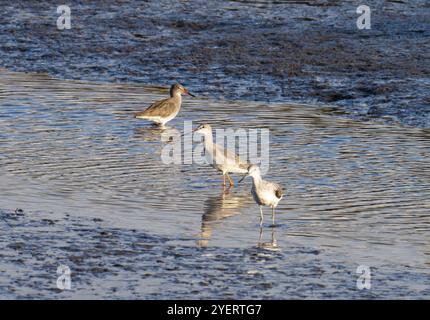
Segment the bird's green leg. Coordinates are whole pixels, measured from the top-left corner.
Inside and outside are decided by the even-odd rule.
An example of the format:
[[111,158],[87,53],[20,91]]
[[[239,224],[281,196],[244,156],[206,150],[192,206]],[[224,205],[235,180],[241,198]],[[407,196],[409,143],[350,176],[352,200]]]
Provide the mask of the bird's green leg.
[[262,206],[260,206],[260,226],[262,226],[263,222],[263,213]]
[[274,227],[275,223],[275,209],[276,208],[272,207],[272,224]]
[[263,233],[263,229],[261,225],[260,226],[259,240],[259,244],[261,244]]

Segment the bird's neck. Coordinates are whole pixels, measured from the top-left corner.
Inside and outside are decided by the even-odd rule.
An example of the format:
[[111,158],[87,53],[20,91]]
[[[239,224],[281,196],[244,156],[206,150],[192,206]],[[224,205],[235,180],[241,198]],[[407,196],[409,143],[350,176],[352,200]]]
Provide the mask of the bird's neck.
[[256,186],[260,185],[262,181],[261,175],[259,174],[255,174],[255,173],[251,176],[253,180],[253,184]]
[[213,148],[213,141],[212,132],[204,134],[204,140],[205,148]]
[[172,98],[179,103],[181,103],[182,99],[181,93],[177,91],[172,94]]

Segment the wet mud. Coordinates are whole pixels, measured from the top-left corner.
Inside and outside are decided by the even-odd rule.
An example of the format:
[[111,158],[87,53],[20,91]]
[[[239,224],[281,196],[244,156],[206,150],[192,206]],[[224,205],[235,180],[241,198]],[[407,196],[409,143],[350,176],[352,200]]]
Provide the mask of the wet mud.
[[[418,297],[429,296],[428,276],[402,268],[393,274],[392,266],[374,268],[379,275],[372,281],[377,289],[360,291],[356,287],[356,276],[351,270],[351,266],[322,263],[320,255],[328,254],[315,249],[291,245],[282,251],[276,248],[276,229],[266,229],[267,236],[263,234],[263,240],[256,240],[256,245],[245,250],[237,248],[197,247],[193,245],[194,239],[189,239],[190,245],[177,245],[175,238],[152,236],[137,230],[111,227],[101,219],[78,219],[68,214],[61,215],[21,210],[0,210],[0,244],[1,270],[0,295],[2,299],[117,299],[200,299],[236,299],[339,298]],[[62,290],[57,287],[57,269],[62,264],[71,269],[71,289]],[[416,282],[418,278],[424,288],[408,287],[405,283]],[[308,263],[302,263],[305,256]],[[389,270],[391,276],[384,274]],[[184,243],[188,239],[179,239]]]
[[405,1],[390,1],[376,0],[367,2],[371,10],[371,30],[359,30],[356,25],[358,5],[353,1],[208,1],[202,0],[180,1],[129,1],[125,3],[112,0],[102,1],[71,1],[72,26],[70,30],[56,30],[57,1],[13,1],[7,0],[0,3],[0,66],[13,70],[48,73],[64,79],[83,79],[107,82],[133,82],[166,86],[173,81],[184,82],[200,95],[219,99],[310,103],[332,105],[339,108],[339,114],[352,118],[428,128],[430,124],[430,5],[425,0]]

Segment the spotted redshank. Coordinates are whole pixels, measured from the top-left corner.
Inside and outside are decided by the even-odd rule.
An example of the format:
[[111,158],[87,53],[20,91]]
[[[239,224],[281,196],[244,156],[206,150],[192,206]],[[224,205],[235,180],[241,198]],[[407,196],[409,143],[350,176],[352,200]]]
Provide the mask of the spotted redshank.
[[172,85],[170,89],[170,98],[165,99],[155,102],[144,111],[135,114],[135,118],[148,120],[158,125],[163,126],[169,121],[175,118],[179,112],[181,107],[182,99],[182,94],[187,94],[193,97],[196,97],[187,90],[187,89],[177,82],[176,84]]
[[263,222],[263,211],[262,206],[268,206],[272,208],[272,223],[274,226],[275,214],[275,209],[283,196],[283,188],[278,184],[263,180],[261,176],[260,168],[256,165],[250,165],[247,174],[238,182],[242,182],[247,176],[251,176],[253,180],[253,185],[251,191],[253,197],[255,201],[259,206],[260,210],[260,226]]
[[240,158],[232,152],[226,149],[222,148],[218,145],[213,142],[212,131],[212,127],[208,124],[203,124],[193,130],[194,133],[198,133],[204,135],[205,156],[208,163],[212,165],[218,171],[222,172],[223,176],[223,185],[225,189],[226,183],[226,176],[229,182],[229,189],[234,185],[228,173],[236,173],[243,174],[249,172],[247,171],[249,164],[242,162]]

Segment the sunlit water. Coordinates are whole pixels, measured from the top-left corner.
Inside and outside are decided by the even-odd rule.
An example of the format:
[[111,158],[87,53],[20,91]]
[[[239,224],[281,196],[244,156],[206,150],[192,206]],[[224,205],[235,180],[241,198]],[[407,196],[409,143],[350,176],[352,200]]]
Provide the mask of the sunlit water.
[[[322,275],[317,281],[321,291],[331,292],[330,297],[349,297],[353,294],[337,294],[332,288],[346,286],[354,292],[357,266],[368,265],[378,280],[373,286],[375,297],[401,297],[404,293],[419,297],[430,298],[430,248],[428,242],[430,234],[430,133],[423,130],[352,121],[339,118],[330,108],[277,104],[273,105],[185,98],[179,116],[168,124],[167,130],[183,131],[184,120],[192,120],[195,125],[208,121],[215,128],[268,128],[270,132],[270,169],[266,177],[283,185],[287,194],[278,207],[275,228],[270,228],[270,210],[266,208],[266,219],[260,241],[259,212],[249,193],[251,180],[235,185],[228,194],[223,194],[220,174],[207,165],[166,165],[161,162],[161,152],[166,143],[160,141],[161,130],[151,127],[146,121],[133,119],[133,112],[142,110],[153,101],[165,97],[167,90],[142,86],[61,81],[42,75],[12,73],[2,70],[0,77],[0,209],[23,208],[28,211],[67,213],[78,219],[82,217],[100,217],[109,225],[125,229],[135,229],[155,236],[169,237],[171,244],[194,248],[202,247],[242,251],[257,247],[277,254],[266,273],[276,282],[293,284],[303,297],[320,297],[309,287],[299,287],[308,274],[288,271],[290,263],[305,267],[318,261],[319,268],[339,266],[339,278],[333,271],[327,279]],[[269,297],[294,298],[293,293],[269,289]],[[280,279],[272,270],[284,270]],[[240,280],[233,284],[243,291]],[[140,287],[141,293],[145,297],[145,287]],[[191,250],[191,255],[201,252]]]

